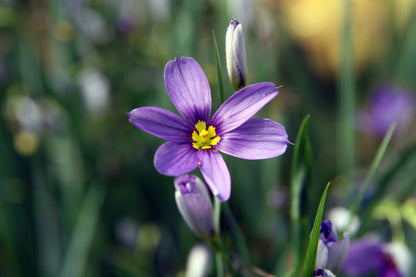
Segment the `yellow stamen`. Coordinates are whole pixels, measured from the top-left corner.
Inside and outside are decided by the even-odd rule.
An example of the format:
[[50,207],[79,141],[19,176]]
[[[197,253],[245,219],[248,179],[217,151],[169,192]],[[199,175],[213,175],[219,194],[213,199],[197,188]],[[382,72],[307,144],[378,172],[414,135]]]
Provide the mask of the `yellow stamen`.
[[192,139],[193,141],[192,146],[196,149],[210,149],[220,141],[220,137],[216,135],[215,127],[211,126],[209,126],[207,130],[206,125],[207,124],[203,121],[198,121],[195,125],[196,130],[193,131],[192,135]]

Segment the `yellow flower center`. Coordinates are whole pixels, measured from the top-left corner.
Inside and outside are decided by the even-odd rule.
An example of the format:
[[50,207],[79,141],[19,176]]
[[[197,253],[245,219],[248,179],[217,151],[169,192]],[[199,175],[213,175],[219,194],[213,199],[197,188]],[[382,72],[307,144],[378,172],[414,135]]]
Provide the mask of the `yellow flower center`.
[[198,121],[195,125],[196,130],[193,131],[192,136],[192,140],[194,141],[192,144],[195,149],[209,149],[214,145],[215,145],[220,141],[220,137],[216,136],[215,127],[211,126],[209,126],[207,130],[206,125],[207,124],[203,121]]

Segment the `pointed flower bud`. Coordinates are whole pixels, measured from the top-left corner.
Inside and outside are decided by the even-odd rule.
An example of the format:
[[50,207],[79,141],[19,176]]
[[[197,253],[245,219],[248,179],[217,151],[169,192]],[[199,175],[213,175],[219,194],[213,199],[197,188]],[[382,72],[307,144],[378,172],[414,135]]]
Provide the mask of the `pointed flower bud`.
[[338,240],[338,236],[337,231],[335,227],[331,221],[322,221],[321,226],[320,232],[320,236],[318,246],[316,265],[318,269],[328,269],[333,272],[338,272],[342,267],[347,256],[350,243],[349,235],[344,233],[343,240]]
[[246,85],[246,60],[244,40],[243,31],[241,24],[236,20],[232,19],[226,33],[226,59],[228,75],[233,86],[235,90],[239,90]]
[[198,177],[188,174],[176,177],[174,182],[176,190],[175,197],[178,208],[184,219],[187,224],[194,233],[204,238],[210,238],[215,234],[214,229],[213,206],[206,186]]

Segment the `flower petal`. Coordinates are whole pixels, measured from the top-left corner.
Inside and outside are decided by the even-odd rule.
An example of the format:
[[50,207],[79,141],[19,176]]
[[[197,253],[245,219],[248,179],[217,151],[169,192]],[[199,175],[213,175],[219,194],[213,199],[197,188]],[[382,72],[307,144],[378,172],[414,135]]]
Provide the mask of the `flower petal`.
[[329,245],[329,251],[327,264],[326,268],[330,269],[335,272],[337,272],[341,270],[346,258],[347,257],[350,245],[350,241],[348,233],[344,233],[343,240],[340,240],[335,242],[331,242],[327,245]]
[[212,118],[210,124],[216,127],[217,134],[221,136],[221,135],[239,127],[255,114],[266,104],[274,98],[278,93],[278,92],[273,83],[266,82],[264,83],[259,83],[247,86],[235,93],[221,105]]
[[170,176],[176,176],[187,173],[195,169],[198,165],[197,155],[198,151],[192,147],[192,145],[188,143],[184,144],[172,142],[166,142],[159,147],[155,154],[154,159],[154,165],[157,170],[162,174]]
[[287,134],[283,126],[269,119],[257,118],[252,118],[236,129],[222,136],[216,148],[218,150],[226,154],[240,158],[252,160],[255,159],[264,159],[274,157],[283,154],[286,150],[288,142],[289,143]]
[[194,124],[196,124],[198,120],[208,122],[211,112],[211,93],[209,84],[207,78],[199,64],[192,58],[176,58],[176,59],[168,62],[165,67],[164,76],[166,89],[169,96],[179,113]]
[[130,118],[129,121],[134,125],[140,129],[153,135],[163,139],[175,142],[186,142],[191,140],[191,134],[192,130],[190,124],[185,122],[186,121],[176,114],[164,109],[156,107],[141,107],[133,110],[128,114]]
[[207,184],[215,196],[222,201],[226,201],[229,199],[231,191],[231,180],[229,171],[226,164],[224,160],[219,152],[214,152],[210,150],[202,150],[199,152],[200,156],[200,169],[203,176]]

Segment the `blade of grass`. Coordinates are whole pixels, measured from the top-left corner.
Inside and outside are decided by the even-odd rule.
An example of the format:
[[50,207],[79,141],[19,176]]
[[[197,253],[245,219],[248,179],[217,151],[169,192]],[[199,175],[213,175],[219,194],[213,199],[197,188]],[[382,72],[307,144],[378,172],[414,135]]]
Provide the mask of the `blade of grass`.
[[[361,219],[362,223],[358,232],[356,236],[359,236],[367,230],[369,226],[370,219],[376,207],[380,202],[385,194],[388,187],[391,183],[396,175],[401,169],[405,168],[405,166],[416,154],[416,143],[407,149],[400,153],[399,158],[393,166],[385,173],[377,184],[377,187],[375,188],[375,192],[368,206],[363,213]],[[399,196],[403,200],[405,191],[411,192],[414,187],[414,183],[410,182],[409,187],[406,187],[402,190],[400,192],[401,197]]]
[[323,213],[326,198],[330,183],[328,183],[324,191],[317,211],[310,238],[304,263],[303,268],[302,277],[308,277],[313,276],[316,261],[317,249],[319,240],[320,230]]
[[[339,111],[337,127],[338,126],[337,134],[338,144],[337,142],[339,162],[338,163],[338,172],[343,175],[346,184],[352,184],[352,173],[355,159],[354,155],[355,151],[354,130],[355,120],[355,89],[354,66],[354,58],[353,39],[351,21],[352,23],[352,9],[353,1],[343,1],[343,16],[340,49],[341,55],[338,84],[338,107]],[[346,186],[348,189],[350,186]]]
[[236,221],[233,214],[232,213],[226,202],[224,202],[223,207],[224,216],[228,226],[233,244],[240,259],[243,264],[248,264],[249,262],[249,256],[247,248],[241,230]]
[[221,61],[219,53],[218,45],[216,39],[214,31],[212,31],[214,44],[216,61],[217,72],[219,88],[220,98],[221,103],[223,103],[225,101],[225,97],[223,81],[223,74],[221,65]]
[[99,212],[103,202],[105,194],[105,190],[97,185],[96,184],[92,184],[87,193],[84,199],[82,207],[80,211],[79,218],[72,235],[68,250],[67,250],[60,277],[78,277],[85,276],[85,268],[89,250],[93,241],[93,237],[99,218]]
[[357,213],[366,192],[367,192],[369,185],[373,179],[379,166],[382,159],[385,153],[394,131],[397,124],[393,123],[388,130],[379,148],[367,174],[358,195],[355,199],[350,209],[351,216],[350,217],[350,222],[346,226],[347,229],[352,219]]
[[291,204],[290,213],[292,225],[292,242],[294,253],[294,264],[295,272],[294,276],[299,276],[301,262],[304,256],[304,252],[306,248],[309,222],[307,222],[306,207],[308,206],[305,188],[310,187],[312,183],[313,167],[312,152],[309,140],[307,134],[309,119],[309,115],[307,115],[301,124],[298,132],[294,150],[291,175]]

